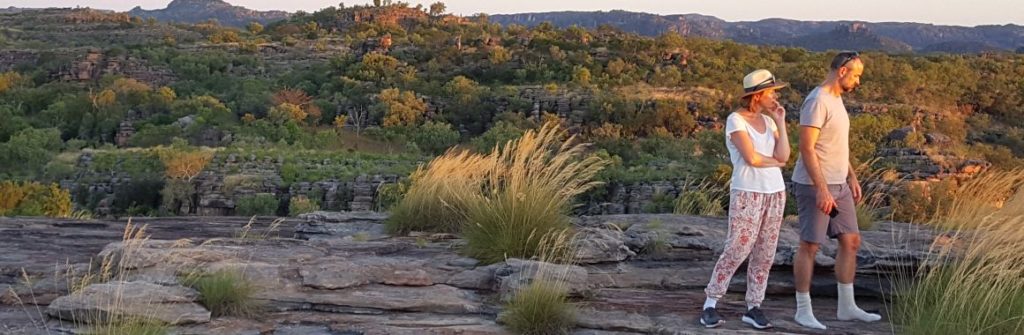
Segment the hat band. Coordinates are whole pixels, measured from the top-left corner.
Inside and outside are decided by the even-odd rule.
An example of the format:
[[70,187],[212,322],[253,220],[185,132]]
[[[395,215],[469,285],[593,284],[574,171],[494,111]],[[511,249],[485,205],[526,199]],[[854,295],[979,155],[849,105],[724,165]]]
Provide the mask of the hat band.
[[744,89],[745,93],[748,93],[755,92],[762,89],[775,85],[776,81],[774,76],[772,76],[761,83],[752,87],[746,88]]

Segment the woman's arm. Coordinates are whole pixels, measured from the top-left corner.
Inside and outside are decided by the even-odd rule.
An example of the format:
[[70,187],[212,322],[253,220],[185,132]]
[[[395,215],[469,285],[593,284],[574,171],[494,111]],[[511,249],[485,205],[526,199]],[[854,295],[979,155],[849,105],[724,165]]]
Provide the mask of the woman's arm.
[[785,166],[785,161],[781,162],[773,157],[768,157],[760,154],[755,151],[749,135],[746,131],[739,130],[732,133],[731,132],[730,139],[736,147],[742,157],[747,164],[753,167],[757,167],[761,168],[766,167],[781,167]]
[[785,122],[785,111],[781,105],[777,105],[777,109],[770,113],[770,117],[775,124],[777,129],[774,134],[776,141],[775,147],[773,151],[773,158],[780,162],[788,162],[791,153],[791,149],[788,136],[786,123]]

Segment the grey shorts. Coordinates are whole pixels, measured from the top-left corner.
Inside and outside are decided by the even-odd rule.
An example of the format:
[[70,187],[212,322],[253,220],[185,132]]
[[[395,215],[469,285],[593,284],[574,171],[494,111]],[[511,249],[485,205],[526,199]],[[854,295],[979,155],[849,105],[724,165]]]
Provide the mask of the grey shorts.
[[821,211],[817,206],[817,193],[813,186],[793,182],[792,189],[797,203],[799,220],[800,236],[802,241],[822,244],[827,242],[829,238],[836,238],[840,235],[848,233],[859,233],[855,204],[853,199],[851,190],[847,184],[828,185],[828,189],[837,205],[838,214],[832,219],[828,214]]

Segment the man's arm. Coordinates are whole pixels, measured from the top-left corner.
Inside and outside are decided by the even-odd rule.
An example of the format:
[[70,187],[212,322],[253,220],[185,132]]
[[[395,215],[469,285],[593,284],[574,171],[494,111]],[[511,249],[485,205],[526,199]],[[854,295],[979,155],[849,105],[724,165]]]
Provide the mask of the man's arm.
[[855,169],[851,163],[849,167],[847,181],[849,185],[855,202],[858,203],[862,200],[862,190],[857,177]]
[[825,213],[829,213],[835,205],[835,203],[828,189],[828,185],[821,170],[820,163],[815,150],[815,146],[820,134],[820,129],[812,126],[801,126],[799,137],[799,148],[806,170],[812,181],[814,187],[817,193],[817,207]]

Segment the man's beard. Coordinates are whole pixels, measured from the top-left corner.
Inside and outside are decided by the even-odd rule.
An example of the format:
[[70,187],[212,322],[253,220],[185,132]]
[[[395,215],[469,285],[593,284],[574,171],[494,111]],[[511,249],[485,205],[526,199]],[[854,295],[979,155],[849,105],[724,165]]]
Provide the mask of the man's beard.
[[856,84],[851,86],[841,85],[843,87],[841,87],[845,93],[849,93],[854,91],[861,85],[856,85]]

